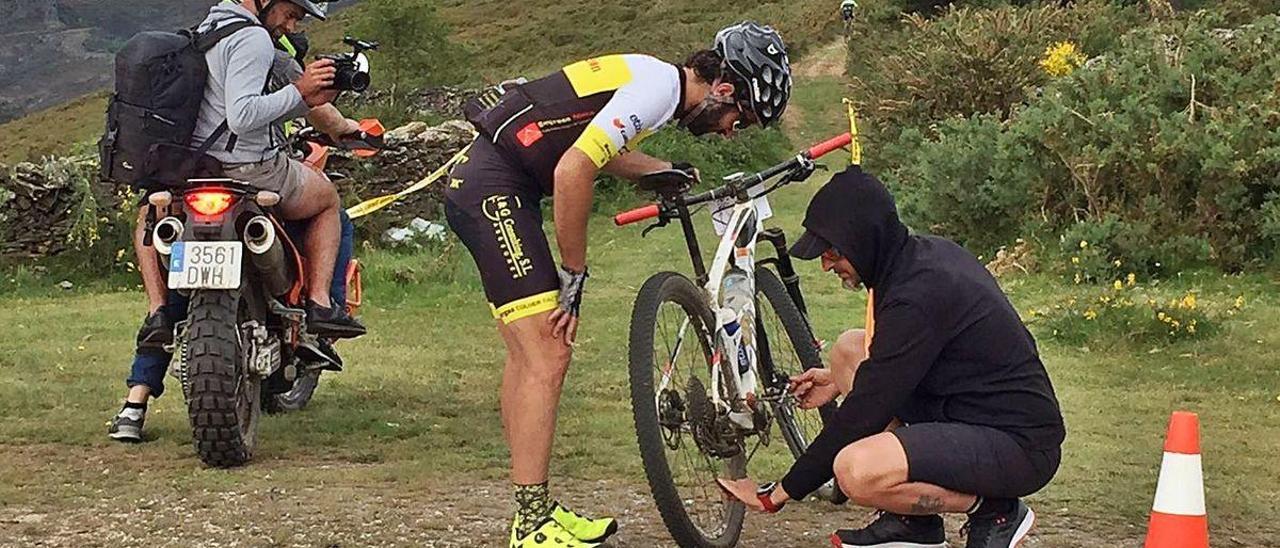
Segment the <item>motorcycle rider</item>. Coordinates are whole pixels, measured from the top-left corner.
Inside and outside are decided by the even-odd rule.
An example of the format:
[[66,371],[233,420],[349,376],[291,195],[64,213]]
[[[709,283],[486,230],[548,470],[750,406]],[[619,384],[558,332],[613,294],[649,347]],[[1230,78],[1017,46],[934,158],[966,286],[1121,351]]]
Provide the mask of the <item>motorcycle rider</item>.
[[[129,389],[124,406],[111,421],[109,438],[133,443],[142,440],[142,431],[148,400],[164,393],[163,379],[172,355],[164,347],[172,342],[174,324],[185,318],[188,300],[177,292],[168,290],[153,248],[144,244],[146,207],[139,214],[139,227],[135,232],[134,246],[149,302],[149,312],[138,335],[135,357],[126,383]],[[323,12],[310,2],[294,3],[290,0],[268,2],[258,18],[277,40],[268,74],[271,81],[269,88],[286,92],[308,76],[300,65],[306,54],[305,36],[295,31],[302,12],[323,19]],[[325,279],[326,302],[331,302],[331,310],[342,311],[338,318],[347,328],[347,335],[363,333],[363,326],[345,315],[345,273],[354,245],[353,227],[343,211],[340,218],[338,257]],[[313,126],[334,138],[360,130],[358,123],[345,117],[328,101],[302,112]],[[214,7],[202,28],[209,28],[231,18],[232,14],[242,17],[253,0],[238,3],[228,2]],[[290,169],[324,185],[337,204],[336,190],[323,174],[299,165]],[[283,118],[266,127],[265,142],[272,146],[285,143]],[[324,73],[327,66],[330,82],[333,70],[327,61],[313,64],[311,76]],[[322,349],[331,358],[341,363],[336,353],[322,345]],[[336,91],[321,91],[325,97],[336,96]],[[236,148],[246,146],[241,135]],[[236,176],[254,182],[259,182],[248,176]],[[323,195],[324,187],[315,193]],[[312,233],[320,227],[311,226]],[[205,109],[209,108],[207,95]]]

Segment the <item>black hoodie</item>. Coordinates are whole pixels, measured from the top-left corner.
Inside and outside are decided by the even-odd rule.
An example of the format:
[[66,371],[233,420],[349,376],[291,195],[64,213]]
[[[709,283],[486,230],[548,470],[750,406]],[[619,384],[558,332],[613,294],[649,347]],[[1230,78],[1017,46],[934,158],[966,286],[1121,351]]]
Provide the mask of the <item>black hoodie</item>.
[[990,273],[967,250],[943,238],[911,235],[899,220],[893,198],[879,181],[855,166],[835,176],[811,201],[804,222],[805,229],[827,241],[843,256],[848,258],[868,288],[874,289],[875,332],[868,359],[859,366],[853,387],[835,415],[781,482],[788,495],[799,500],[832,478],[836,453],[853,442],[885,430],[895,416],[906,422],[958,422],[993,427],[1013,435],[1028,451],[1059,447],[1066,433],[1051,382],[1038,355],[1035,341]]

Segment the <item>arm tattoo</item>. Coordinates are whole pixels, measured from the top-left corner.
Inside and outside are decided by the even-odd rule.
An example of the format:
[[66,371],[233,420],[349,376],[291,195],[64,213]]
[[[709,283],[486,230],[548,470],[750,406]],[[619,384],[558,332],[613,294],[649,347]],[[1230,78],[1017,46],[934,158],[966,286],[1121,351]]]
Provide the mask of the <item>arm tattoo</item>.
[[943,507],[943,501],[939,498],[925,495],[920,497],[918,501],[913,504],[911,509],[912,514],[921,515],[926,515],[939,513]]

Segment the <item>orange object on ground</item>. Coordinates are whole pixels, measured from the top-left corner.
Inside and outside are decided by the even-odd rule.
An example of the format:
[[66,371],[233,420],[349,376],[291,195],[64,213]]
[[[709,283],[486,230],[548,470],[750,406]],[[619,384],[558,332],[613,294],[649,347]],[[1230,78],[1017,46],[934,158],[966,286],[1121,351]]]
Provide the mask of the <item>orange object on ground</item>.
[[1208,524],[1204,497],[1202,464],[1200,452],[1198,416],[1194,413],[1179,411],[1173,413],[1169,424],[1161,468],[1144,548],[1208,548]]

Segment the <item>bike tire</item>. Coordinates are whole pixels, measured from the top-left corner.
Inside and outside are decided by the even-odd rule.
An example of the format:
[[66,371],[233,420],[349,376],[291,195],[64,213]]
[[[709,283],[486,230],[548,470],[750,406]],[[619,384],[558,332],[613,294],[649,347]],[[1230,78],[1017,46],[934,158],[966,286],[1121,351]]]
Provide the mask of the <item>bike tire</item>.
[[[710,375],[711,361],[710,334],[714,333],[712,312],[699,288],[685,276],[672,272],[662,272],[649,278],[641,288],[635,302],[630,325],[629,364],[632,405],[638,443],[647,479],[656,505],[665,525],[678,545],[684,548],[727,548],[737,545],[745,515],[745,507],[740,501],[724,501],[717,484],[709,487],[722,506],[723,526],[717,531],[708,532],[694,522],[677,485],[667,454],[668,447],[664,439],[664,427],[660,422],[654,382],[655,363],[654,346],[660,310],[665,303],[677,304],[689,320],[703,361]],[[746,471],[745,455],[739,454],[726,460],[720,460],[730,477],[739,478],[744,476]]]
[[[755,278],[758,304],[767,304],[782,326],[803,370],[823,367],[817,343],[808,324],[797,308],[779,277],[770,268],[760,267],[756,270]],[[836,404],[830,403],[818,409],[819,424],[807,426],[797,419],[797,413],[809,413],[796,407],[794,400],[785,400],[774,406],[775,415],[784,438],[793,457],[797,458],[804,453],[813,438],[821,428],[835,414]],[[801,371],[779,371],[783,375],[788,376]],[[776,351],[778,347],[770,343],[771,352]],[[768,335],[758,333],[756,337],[763,337]],[[776,363],[771,357],[768,363]],[[758,321],[762,315],[757,314]],[[774,373],[769,371],[764,374]]]
[[256,429],[261,410],[259,377],[249,374],[239,332],[241,299],[238,291],[206,291],[194,291],[189,306],[189,325],[184,357],[190,376],[188,411],[196,451],[200,459],[209,466],[224,468],[243,465],[251,459],[256,445]]

